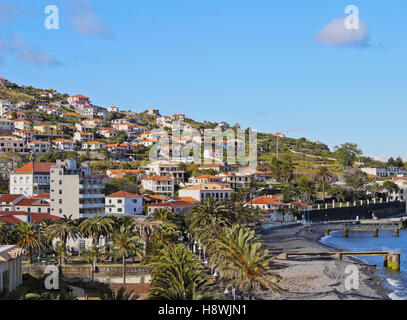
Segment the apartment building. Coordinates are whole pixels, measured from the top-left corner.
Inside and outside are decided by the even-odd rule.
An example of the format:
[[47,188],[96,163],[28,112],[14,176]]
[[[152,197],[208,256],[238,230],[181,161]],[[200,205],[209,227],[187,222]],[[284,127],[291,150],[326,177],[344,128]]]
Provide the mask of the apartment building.
[[141,195],[133,194],[123,191],[119,191],[110,195],[106,196],[105,201],[105,213],[108,215],[139,215],[143,213],[143,198]]
[[20,130],[30,130],[31,128],[31,122],[27,120],[21,119],[14,119],[16,120],[12,120],[14,124],[14,128]]
[[54,144],[56,149],[58,150],[67,151],[73,151],[75,147],[76,143],[72,140],[62,139],[57,139],[53,141]]
[[194,185],[212,183],[221,183],[222,181],[222,177],[220,177],[212,175],[197,175],[199,176],[194,176],[190,178],[189,179],[187,185]]
[[154,176],[149,177],[142,180],[143,189],[151,191],[155,193],[169,193],[173,194],[174,190],[174,181],[173,179],[158,175],[154,175]]
[[14,121],[6,118],[1,118],[0,121],[0,132],[4,133],[5,132],[10,133],[14,131],[15,130]]
[[104,192],[104,188],[101,175],[92,174],[88,163],[79,165],[74,158],[69,160],[57,160],[57,163],[51,167],[50,178],[51,179],[50,186],[51,214],[56,216],[71,215],[73,219],[92,216],[104,213],[105,197]]
[[10,174],[9,187],[10,194],[24,194],[25,196],[30,197],[34,195],[47,194],[50,192],[50,169],[56,163],[36,162],[31,162],[14,171],[14,172]]
[[173,179],[178,182],[183,182],[184,178],[185,172],[181,170],[179,170],[178,165],[178,164],[162,161],[158,161],[158,162],[151,163],[146,165],[145,167],[147,172],[151,174],[152,173],[161,176]]
[[201,201],[206,198],[212,197],[218,200],[222,200],[229,199],[234,190],[226,186],[221,185],[217,184],[200,184],[198,185],[190,186],[179,190],[179,197],[191,197],[198,201]]
[[72,105],[83,104],[90,104],[90,101],[88,97],[79,94],[79,95],[70,96],[68,99],[68,103]]
[[27,145],[31,152],[36,153],[46,153],[50,151],[51,147],[51,143],[46,141],[31,141]]
[[26,145],[23,139],[21,139],[11,136],[0,136],[0,152],[13,152],[20,153],[29,152],[29,149],[26,148]]

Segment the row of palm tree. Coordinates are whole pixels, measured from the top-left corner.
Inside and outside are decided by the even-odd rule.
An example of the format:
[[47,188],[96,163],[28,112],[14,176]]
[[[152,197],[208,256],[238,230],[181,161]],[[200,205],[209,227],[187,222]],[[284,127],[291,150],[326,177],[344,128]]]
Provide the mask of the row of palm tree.
[[[93,280],[97,262],[101,259],[102,252],[111,247],[110,252],[123,261],[123,283],[126,283],[126,262],[129,258],[140,257],[143,263],[152,268],[152,279],[150,293],[150,299],[201,299],[218,298],[222,296],[221,288],[225,285],[233,285],[240,293],[242,298],[247,295],[251,300],[262,290],[270,290],[275,293],[281,289],[277,284],[277,279],[272,273],[274,266],[266,247],[249,227],[258,222],[261,215],[259,210],[245,205],[243,201],[236,203],[232,201],[218,201],[213,198],[209,198],[199,203],[188,212],[177,214],[165,209],[156,210],[151,217],[143,219],[128,217],[97,216],[74,220],[66,216],[55,222],[45,221],[40,224],[22,222],[11,228],[0,221],[0,242],[17,244],[26,250],[30,264],[37,253],[54,252],[61,270],[66,258],[66,246],[70,239],[76,240],[83,237],[92,238],[92,246],[82,254],[91,264]],[[200,240],[206,247],[210,263],[205,264],[186,245],[187,233]],[[99,244],[102,236],[109,245],[103,249]],[[209,270],[215,269],[223,276],[215,277]]]

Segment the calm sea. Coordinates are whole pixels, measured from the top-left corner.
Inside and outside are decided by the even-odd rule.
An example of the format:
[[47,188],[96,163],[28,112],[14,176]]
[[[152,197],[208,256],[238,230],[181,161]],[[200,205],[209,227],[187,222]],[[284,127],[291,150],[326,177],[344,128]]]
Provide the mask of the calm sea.
[[375,265],[379,268],[379,275],[385,279],[386,279],[385,283],[392,292],[389,296],[391,299],[398,300],[407,300],[407,231],[400,231],[400,237],[395,237],[393,231],[379,231],[379,237],[375,239],[372,235],[373,231],[349,231],[349,238],[342,238],[342,231],[333,231],[330,236],[326,236],[321,239],[321,242],[331,247],[343,249],[347,251],[361,251],[386,250],[401,251],[401,268],[400,272],[393,271],[383,267],[383,257],[359,257],[368,264]]

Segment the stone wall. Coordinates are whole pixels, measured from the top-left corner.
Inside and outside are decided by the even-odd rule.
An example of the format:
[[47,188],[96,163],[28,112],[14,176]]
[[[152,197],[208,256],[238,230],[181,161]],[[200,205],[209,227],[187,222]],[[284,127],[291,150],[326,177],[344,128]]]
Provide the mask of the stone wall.
[[[78,265],[74,266],[72,265],[70,266],[63,266],[62,269],[63,276],[69,278],[75,278],[75,277],[91,279],[91,265]],[[95,279],[100,278],[109,278],[122,277],[123,270],[122,266],[97,266],[96,271],[94,275]],[[127,265],[126,268],[127,276],[141,276],[140,278],[144,278],[143,276],[149,276],[151,269],[147,267],[143,266],[139,266]],[[42,264],[36,264],[34,265],[23,265],[23,273],[28,273],[37,278],[45,276],[44,272],[46,265]]]

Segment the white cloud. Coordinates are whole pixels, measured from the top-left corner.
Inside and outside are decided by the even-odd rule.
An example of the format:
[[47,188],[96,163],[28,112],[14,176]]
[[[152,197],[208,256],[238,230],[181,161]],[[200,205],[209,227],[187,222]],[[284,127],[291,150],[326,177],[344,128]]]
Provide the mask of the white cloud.
[[54,58],[52,54],[46,52],[34,46],[30,46],[22,34],[18,33],[11,33],[9,41],[0,40],[0,51],[7,52],[15,55],[19,61],[28,63],[36,65],[46,65],[53,66],[58,65],[61,63]]
[[375,155],[369,156],[375,160],[380,161],[388,161],[386,160],[390,157],[386,154],[378,154],[380,155]]
[[108,27],[96,14],[93,10],[90,0],[70,0],[69,4],[70,18],[70,22],[74,29],[81,34],[90,36],[95,37],[106,37],[112,34],[111,33]]
[[361,46],[361,47],[369,45],[369,41],[367,32],[367,28],[364,22],[360,20],[358,29],[347,29],[345,26],[345,18],[334,18],[331,22],[324,26],[318,33],[316,38],[319,43],[327,45],[342,46]]

